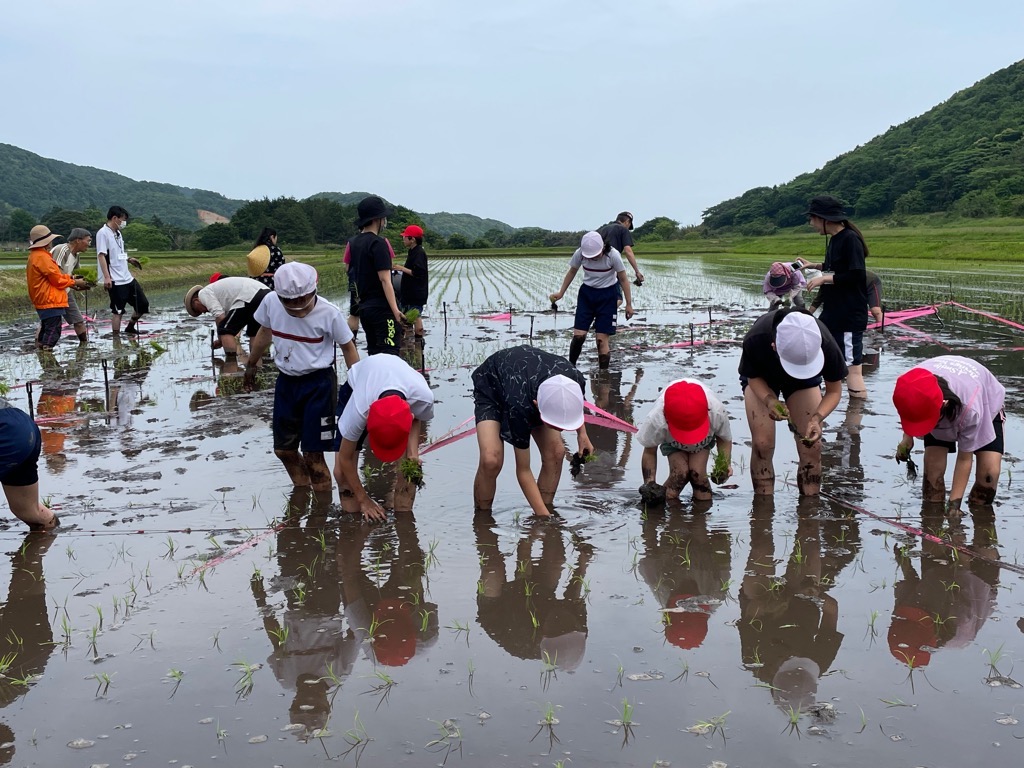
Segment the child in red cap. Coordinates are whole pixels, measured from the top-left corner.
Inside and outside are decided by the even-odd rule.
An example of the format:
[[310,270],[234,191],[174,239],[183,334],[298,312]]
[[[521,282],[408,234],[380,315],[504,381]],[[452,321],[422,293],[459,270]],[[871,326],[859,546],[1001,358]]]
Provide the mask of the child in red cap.
[[427,255],[423,248],[424,231],[419,225],[408,225],[402,233],[403,243],[408,250],[408,256],[404,266],[395,265],[394,269],[402,273],[399,301],[400,308],[404,314],[415,308],[419,314],[414,323],[415,338],[422,338],[424,334],[422,315],[428,296],[428,274]]
[[692,487],[694,500],[711,500],[711,491],[707,475],[707,466],[712,445],[729,461],[728,477],[732,475],[731,459],[732,437],[728,414],[724,405],[709,389],[699,382],[688,379],[680,379],[673,382],[659,395],[652,409],[638,425],[637,440],[644,448],[641,464],[644,483],[655,483],[659,450],[669,461],[669,478],[665,485],[667,499],[678,499],[681,490],[689,483]]
[[977,457],[975,482],[968,498],[969,503],[990,505],[994,499],[1004,451],[1003,430],[1005,389],[988,369],[973,360],[958,356],[940,356],[924,362],[899,377],[893,393],[893,401],[900,416],[904,436],[897,449],[897,461],[908,459],[916,438],[923,438],[925,446],[923,492],[924,501],[945,501],[945,472],[949,453],[957,452],[947,512],[958,518],[972,465]]

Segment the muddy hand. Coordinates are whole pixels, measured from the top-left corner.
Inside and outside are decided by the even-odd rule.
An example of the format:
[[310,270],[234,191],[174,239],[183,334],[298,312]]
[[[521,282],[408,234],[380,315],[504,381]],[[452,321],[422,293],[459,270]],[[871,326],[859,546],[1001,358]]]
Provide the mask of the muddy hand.
[[360,512],[364,520],[368,522],[377,522],[386,520],[386,512],[377,502],[370,498],[368,498],[360,504]]
[[243,377],[243,388],[245,392],[250,393],[254,390],[256,381],[256,366],[246,367]]
[[768,409],[770,418],[775,421],[784,421],[789,420],[790,415],[787,407],[773,395],[769,395],[765,400],[765,404]]

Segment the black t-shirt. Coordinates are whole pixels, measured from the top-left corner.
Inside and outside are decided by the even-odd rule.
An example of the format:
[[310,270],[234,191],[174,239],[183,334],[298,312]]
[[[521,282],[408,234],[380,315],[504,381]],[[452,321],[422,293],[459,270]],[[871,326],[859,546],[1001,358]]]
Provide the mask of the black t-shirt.
[[821,302],[822,306],[821,321],[831,330],[841,332],[863,331],[866,327],[868,318],[868,302],[865,257],[861,239],[850,228],[844,228],[830,239],[824,263],[824,271],[833,273],[833,284],[821,286]]
[[412,271],[412,275],[403,274],[401,285],[401,302],[406,305],[422,306],[426,303],[428,292],[428,279],[427,256],[421,244],[417,245],[410,250],[405,264],[406,268]]
[[608,243],[622,255],[624,247],[633,246],[633,239],[631,231],[625,226],[617,222],[613,222],[604,226],[597,230],[607,244]]
[[772,346],[774,339],[773,321],[778,311],[767,313],[756,320],[744,338],[739,366],[739,374],[749,379],[756,378],[763,379],[773,391],[788,395],[796,391],[817,386],[823,378],[826,382],[841,381],[847,376],[847,369],[842,354],[828,328],[816,318],[822,338],[822,348],[825,357],[821,375],[812,379],[798,380],[786,373],[781,364],[778,354]]
[[361,306],[371,307],[380,305],[387,306],[387,301],[383,287],[378,275],[379,271],[390,271],[392,267],[391,253],[387,243],[383,238],[371,232],[364,232],[357,235],[350,240],[351,249],[350,260],[353,276]]
[[538,409],[534,404],[540,384],[554,375],[564,375],[576,381],[585,397],[586,381],[582,373],[564,358],[528,345],[523,345],[493,353],[473,373],[474,397],[483,396],[501,415],[500,437],[520,450],[529,448],[531,430],[542,425]]

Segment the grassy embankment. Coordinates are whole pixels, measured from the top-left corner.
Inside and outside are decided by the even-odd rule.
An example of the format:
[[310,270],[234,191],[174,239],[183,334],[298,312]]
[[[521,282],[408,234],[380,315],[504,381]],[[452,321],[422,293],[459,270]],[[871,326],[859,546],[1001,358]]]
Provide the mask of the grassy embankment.
[[[921,217],[913,226],[893,228],[878,222],[859,222],[871,250],[870,266],[893,269],[919,269],[931,272],[958,271],[968,268],[995,271],[1010,267],[1015,273],[1024,267],[1024,220],[1008,219],[948,222],[938,218]],[[821,237],[802,227],[763,237],[722,236],[636,244],[635,249],[643,260],[673,259],[690,256],[710,261],[749,262],[757,265],[800,256],[819,261],[825,248]],[[148,253],[149,260],[142,271],[134,270],[148,290],[185,289],[191,284],[205,281],[211,273],[244,274],[245,251]],[[287,258],[308,262],[320,270],[322,286],[336,289],[344,280],[340,251],[317,249],[286,249]],[[27,299],[23,273],[18,270],[0,270],[0,315],[7,317],[32,311]],[[567,258],[571,251],[570,247],[442,251],[430,254],[437,257],[473,258],[530,256]],[[0,263],[24,264],[26,253],[0,256]]]

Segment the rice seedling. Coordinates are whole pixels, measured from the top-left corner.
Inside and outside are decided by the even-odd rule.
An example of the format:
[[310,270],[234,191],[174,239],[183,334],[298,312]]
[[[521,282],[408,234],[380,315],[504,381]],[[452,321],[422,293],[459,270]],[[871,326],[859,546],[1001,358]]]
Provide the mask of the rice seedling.
[[302,582],[298,582],[292,591],[297,606],[304,607],[307,597],[306,585]]
[[553,657],[549,652],[545,650],[542,655],[542,663],[540,679],[542,690],[547,690],[552,679],[557,679],[557,652]]
[[65,553],[69,561],[77,559],[76,558],[75,552],[71,545],[68,545],[66,548]]
[[102,606],[98,605],[94,605],[90,607],[92,607],[96,613],[98,617],[99,623],[98,622],[99,629],[103,629],[103,613]]
[[95,698],[100,698],[105,697],[112,683],[112,676],[105,672],[101,673],[96,673],[88,677],[87,679],[93,679],[97,681],[97,689],[94,695]]
[[800,707],[795,708],[791,705],[787,705],[785,712],[787,716],[788,722],[787,726],[783,729],[783,733],[787,732],[792,733],[796,732],[798,736],[800,735],[799,724],[799,719],[803,713]]
[[729,457],[719,451],[714,454],[712,471],[708,474],[711,481],[717,485],[722,485],[729,477],[730,462]]
[[689,663],[683,660],[680,673],[676,677],[672,678],[670,682],[684,682],[687,680],[689,672]]
[[428,545],[428,550],[424,556],[424,568],[428,570],[435,566],[439,565],[440,561],[436,554],[436,549],[439,543],[437,539],[433,538]]
[[73,628],[65,611],[65,615],[61,619],[62,647],[66,650],[72,645],[72,634]]
[[464,624],[458,620],[454,620],[451,625],[446,626],[446,628],[452,631],[457,636],[461,633],[465,633],[465,638],[467,646],[469,645],[469,636],[470,628],[468,622]]
[[165,544],[166,551],[164,556],[168,559],[173,559],[177,548],[177,545],[174,539],[171,535],[168,535]]
[[171,693],[168,698],[173,698],[181,683],[184,675],[183,671],[173,668],[167,671],[167,678],[174,681],[174,685]]
[[355,711],[353,727],[344,733],[344,740],[350,746],[341,755],[341,757],[348,757],[352,753],[354,760],[357,764],[362,753],[371,740],[371,739],[360,718],[358,710]]
[[439,722],[431,720],[437,728],[439,734],[423,747],[429,751],[437,753],[444,752],[444,758],[439,765],[444,766],[452,753],[457,752],[462,757],[462,737],[461,730],[454,719],[450,718]]
[[876,610],[872,610],[869,617],[867,634],[869,634],[872,639],[876,638],[878,633],[875,626],[875,623],[880,614],[880,612]]
[[275,645],[278,649],[283,648],[289,636],[289,629],[286,625],[271,629],[268,629],[268,633],[274,638]]
[[92,652],[94,659],[98,656],[97,640],[100,629],[98,625],[93,625],[87,636],[89,640],[88,651]]
[[891,699],[880,699],[881,702],[885,704],[888,708],[903,707],[915,708],[917,704],[908,704],[898,697]]
[[385,672],[379,670],[374,673],[374,677],[378,680],[377,684],[371,686],[369,690],[362,692],[362,694],[374,694],[379,698],[375,709],[379,709],[382,703],[387,701],[393,688],[397,685],[397,682]]
[[10,652],[0,657],[0,677],[6,677],[7,673],[10,669],[17,657],[17,652]]
[[468,690],[471,696],[475,696],[473,689],[473,685],[475,672],[475,666],[473,660],[470,658],[467,663],[468,671],[468,675],[467,684]]
[[212,643],[212,647],[220,652],[221,650],[219,644],[219,638],[220,630],[216,630],[211,637]]
[[421,462],[415,459],[407,457],[400,462],[399,470],[404,478],[411,483],[418,489],[424,488],[424,475]]
[[425,633],[428,629],[430,617],[432,612],[426,609],[420,609],[419,614],[421,622],[420,631]]
[[218,720],[216,724],[216,734],[217,742],[221,743],[225,742],[228,736],[228,732],[221,727]]
[[731,714],[731,710],[720,715],[702,720],[701,720],[685,729],[686,731],[694,734],[704,736],[710,735],[712,736],[716,733],[720,733],[724,744],[726,740],[725,727],[728,715]]
[[547,731],[549,742],[549,753],[553,748],[555,743],[561,743],[554,731],[554,727],[559,724],[559,720],[556,716],[557,709],[561,709],[561,705],[554,705],[549,702],[542,708],[542,715],[541,720],[537,723],[538,729],[530,740],[531,744],[541,732]]
[[248,697],[251,693],[254,687],[254,681],[253,676],[255,672],[262,668],[262,663],[250,664],[243,660],[239,660],[230,665],[237,669],[240,674],[240,676],[233,686],[237,696],[236,701],[240,701]]
[[155,634],[156,630],[151,630],[148,634],[142,635],[134,635],[139,640],[132,652],[137,650],[148,640],[151,649],[155,651]]

